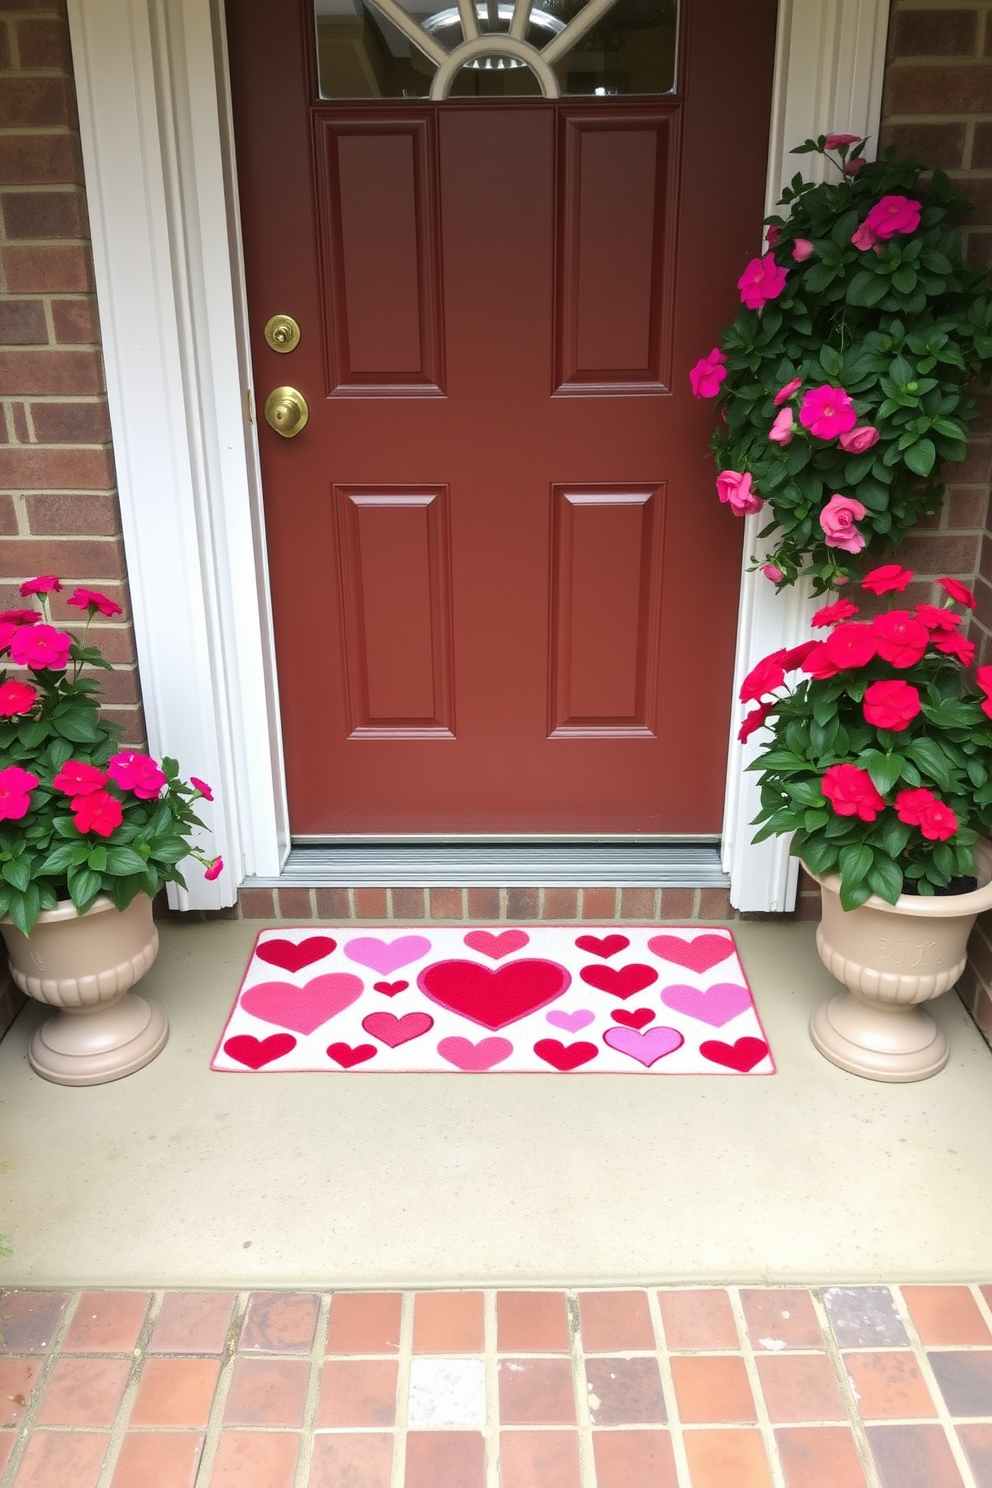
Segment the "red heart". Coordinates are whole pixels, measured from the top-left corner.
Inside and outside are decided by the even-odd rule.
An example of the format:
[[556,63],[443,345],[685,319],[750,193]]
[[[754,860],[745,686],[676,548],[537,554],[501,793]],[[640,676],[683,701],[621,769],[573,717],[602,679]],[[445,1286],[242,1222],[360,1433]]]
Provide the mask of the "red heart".
[[716,1040],[704,1041],[700,1046],[700,1053],[708,1060],[739,1072],[748,1072],[769,1053],[768,1045],[763,1040],[753,1037],[741,1037],[732,1045]]
[[237,1035],[227,1040],[223,1046],[224,1052],[240,1063],[257,1070],[290,1052],[296,1045],[297,1041],[292,1035],[285,1033],[275,1033],[262,1040],[247,1034]]
[[375,990],[391,998],[409,986],[407,981],[400,980],[392,983],[384,981],[377,982],[373,984]]
[[598,1047],[592,1043],[580,1042],[567,1046],[563,1045],[559,1040],[543,1039],[534,1044],[534,1051],[539,1057],[559,1071],[570,1071],[590,1061],[598,1055]]
[[261,942],[256,949],[257,958],[289,972],[296,972],[330,955],[336,948],[337,942],[329,937],[311,936],[297,943],[282,939],[272,939]]
[[613,934],[601,938],[590,935],[583,935],[576,940],[577,948],[604,958],[609,958],[628,947],[630,943],[628,938],[619,934]]
[[656,1013],[646,1008],[632,1010],[619,1009],[612,1012],[611,1017],[613,1021],[624,1026],[639,1030],[654,1020]]
[[623,1000],[632,995],[643,990],[658,979],[658,973],[651,967],[636,962],[619,968],[595,965],[582,968],[580,974],[582,980],[599,989]]
[[386,1012],[375,1012],[363,1019],[362,1026],[365,1031],[393,1049],[428,1032],[434,1025],[434,1020],[430,1015],[423,1012],[412,1011],[401,1017]]
[[343,1041],[329,1045],[326,1051],[329,1057],[346,1069],[371,1059],[378,1052],[372,1044],[363,1044],[353,1048]]
[[702,934],[689,941],[670,935],[658,935],[648,941],[648,948],[661,958],[700,973],[705,972],[731,955],[734,949],[733,941],[728,937],[711,934]]
[[548,1004],[568,989],[572,978],[566,968],[554,962],[534,959],[510,962],[501,967],[491,969],[476,962],[456,961],[437,962],[424,968],[418,976],[418,985],[427,997],[444,1007],[492,1030],[497,1030]]
[[527,933],[518,929],[511,929],[498,933],[480,930],[465,934],[464,941],[466,945],[488,956],[492,959],[497,960],[528,944],[530,939]]

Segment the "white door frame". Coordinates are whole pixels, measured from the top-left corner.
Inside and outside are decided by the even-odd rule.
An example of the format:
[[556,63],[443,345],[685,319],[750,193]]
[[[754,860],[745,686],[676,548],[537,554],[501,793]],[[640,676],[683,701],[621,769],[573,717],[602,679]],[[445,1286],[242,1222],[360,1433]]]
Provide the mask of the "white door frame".
[[[175,907],[209,909],[231,904],[244,877],[277,877],[290,848],[258,458],[256,446],[222,0],[67,0],[126,558],[149,745],[215,785],[212,829],[226,872],[211,884],[192,874],[188,893],[169,888]],[[786,152],[792,143],[828,130],[874,133],[880,112],[888,0],[780,0],[768,178],[769,211],[794,167]],[[796,877],[781,843],[750,846],[748,822],[756,810],[751,777],[741,777],[742,752],[732,736],[723,850],[734,904],[743,909],[791,908]],[[736,662],[738,678],[767,650],[801,640],[810,611],[806,595],[776,596],[764,577],[744,572]],[[745,530],[745,557],[752,552],[756,519]]]

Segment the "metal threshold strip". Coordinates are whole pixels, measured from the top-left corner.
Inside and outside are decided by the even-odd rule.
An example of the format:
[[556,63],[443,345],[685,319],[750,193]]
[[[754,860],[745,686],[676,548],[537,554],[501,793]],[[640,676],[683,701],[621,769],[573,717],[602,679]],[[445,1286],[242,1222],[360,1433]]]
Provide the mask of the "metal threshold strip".
[[294,845],[279,878],[247,878],[244,887],[426,886],[567,886],[728,887],[730,878],[721,869],[719,842],[715,840],[679,842],[571,841],[518,842],[366,842]]

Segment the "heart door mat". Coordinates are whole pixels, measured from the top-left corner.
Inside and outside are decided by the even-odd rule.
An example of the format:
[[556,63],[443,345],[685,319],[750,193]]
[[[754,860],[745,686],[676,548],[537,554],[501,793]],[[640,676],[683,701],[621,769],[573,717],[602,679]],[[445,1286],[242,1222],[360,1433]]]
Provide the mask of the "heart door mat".
[[220,1071],[489,1072],[770,1074],[775,1068],[730,931],[684,927],[598,928],[539,927],[490,929],[432,928],[424,932],[373,934],[335,929],[273,929],[261,931],[210,1068]]

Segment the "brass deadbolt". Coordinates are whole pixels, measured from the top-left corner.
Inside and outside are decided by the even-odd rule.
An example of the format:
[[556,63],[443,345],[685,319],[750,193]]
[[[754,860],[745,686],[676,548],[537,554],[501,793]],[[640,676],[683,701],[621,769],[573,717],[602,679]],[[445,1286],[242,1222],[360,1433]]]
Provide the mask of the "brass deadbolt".
[[305,426],[309,417],[309,407],[303,394],[293,387],[283,386],[275,389],[268,395],[264,407],[264,415],[268,423],[277,433],[286,438],[295,437]]
[[264,337],[270,348],[279,353],[288,353],[298,345],[301,338],[301,332],[299,324],[290,315],[278,314],[269,319],[264,328]]

